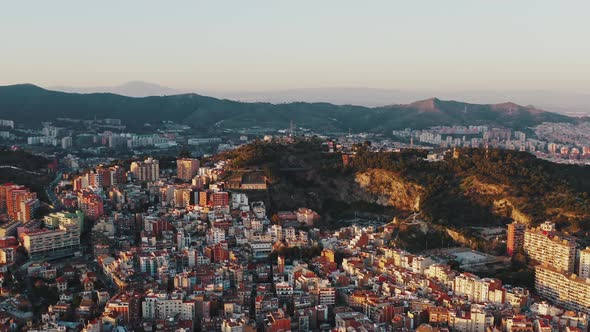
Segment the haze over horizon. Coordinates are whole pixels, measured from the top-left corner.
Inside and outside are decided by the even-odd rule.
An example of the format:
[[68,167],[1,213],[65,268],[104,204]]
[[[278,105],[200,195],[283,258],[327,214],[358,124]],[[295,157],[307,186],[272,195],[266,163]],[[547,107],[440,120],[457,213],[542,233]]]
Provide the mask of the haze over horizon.
[[547,1],[497,2],[464,0],[451,3],[445,2],[414,3],[376,0],[370,7],[353,1],[299,2],[295,3],[258,1],[243,3],[177,2],[174,7],[166,3],[130,1],[88,5],[73,1],[37,3],[34,11],[25,3],[9,3],[0,14],[0,29],[9,32],[1,35],[3,60],[0,64],[0,85],[29,82],[46,87],[61,86],[114,86],[124,82],[137,80],[156,83],[184,91],[216,92],[223,94],[237,92],[260,92],[325,87],[366,87],[374,89],[411,91],[546,91],[561,93],[586,94],[590,89],[590,45],[580,41],[590,33],[590,22],[586,19],[590,4],[579,0],[574,7]]
[[580,94],[563,92],[537,91],[454,90],[412,90],[384,89],[364,87],[339,87],[299,88],[280,90],[254,91],[210,91],[184,90],[159,85],[154,83],[138,81],[131,81],[122,84],[113,86],[92,87],[55,86],[43,88],[51,90],[78,93],[112,93],[132,97],[160,96],[193,93],[219,98],[247,102],[268,102],[273,103],[304,102],[326,102],[339,105],[355,105],[371,107],[375,107],[396,104],[407,104],[417,101],[435,97],[440,99],[460,101],[479,104],[495,104],[507,102],[513,102],[525,106],[533,106],[540,109],[566,114],[572,116],[581,116],[590,114],[590,94]]

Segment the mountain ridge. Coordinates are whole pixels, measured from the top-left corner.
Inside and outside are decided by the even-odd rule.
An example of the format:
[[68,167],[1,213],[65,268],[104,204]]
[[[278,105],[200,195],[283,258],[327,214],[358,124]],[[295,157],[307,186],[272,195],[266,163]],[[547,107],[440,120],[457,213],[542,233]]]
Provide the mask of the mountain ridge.
[[[202,90],[197,93],[221,99],[228,99],[246,102],[267,102],[271,103],[308,102],[326,102],[338,105],[358,105],[368,107],[376,107],[395,104],[407,104],[433,96],[437,96],[444,100],[462,100],[466,102],[480,104],[490,104],[497,100],[509,100],[522,105],[536,105],[541,109],[549,110],[559,113],[576,116],[584,115],[589,113],[590,97],[589,93],[542,90],[476,90],[438,89],[432,88],[414,89],[376,88],[357,86],[330,86],[324,87],[293,88],[273,90],[256,90],[252,91],[242,90],[230,91],[208,90]],[[118,85],[97,87],[49,86],[48,89],[66,92],[88,93],[101,92],[109,92],[134,97],[143,97],[151,95],[157,95],[162,96],[189,92],[194,89],[182,89],[169,87],[154,83],[135,80]],[[120,88],[131,83],[138,83],[146,85],[146,89],[138,88],[139,91],[131,92]]]
[[542,122],[571,122],[576,120],[567,116],[518,105],[509,102],[498,104],[474,104],[450,100],[448,101],[432,98],[408,104],[402,104],[377,107],[368,107],[352,105],[336,105],[324,102],[311,103],[299,102],[276,104],[261,102],[243,102],[216,98],[193,93],[163,96],[130,97],[109,93],[93,93],[89,94],[52,91],[30,84],[0,86],[0,116],[29,124],[42,121],[50,121],[58,117],[69,117],[91,119],[95,116],[102,118],[119,118],[131,128],[137,128],[148,122],[157,122],[167,120],[183,122],[197,128],[209,129],[215,126],[224,129],[232,129],[250,127],[277,129],[287,128],[292,120],[299,126],[321,131],[348,131],[349,128],[356,131],[385,132],[393,129],[414,128],[425,128],[438,125],[492,125],[519,128],[535,125]]
[[168,87],[153,83],[135,80],[114,86],[88,87],[54,86],[46,88],[49,90],[71,93],[91,94],[94,93],[111,93],[129,97],[133,97],[138,98],[155,96],[178,95],[188,93],[185,91]]

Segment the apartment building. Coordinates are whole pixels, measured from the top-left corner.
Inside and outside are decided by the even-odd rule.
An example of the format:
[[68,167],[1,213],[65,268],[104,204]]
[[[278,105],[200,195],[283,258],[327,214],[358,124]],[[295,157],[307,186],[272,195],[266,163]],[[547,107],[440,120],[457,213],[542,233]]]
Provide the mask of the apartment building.
[[517,251],[523,248],[524,242],[524,238],[526,229],[526,225],[518,222],[514,222],[507,225],[507,254],[512,257]]
[[14,236],[18,235],[17,234],[18,227],[22,227],[23,223],[22,221],[14,220],[10,220],[0,224],[0,237]]
[[190,158],[182,158],[177,160],[177,177],[182,180],[189,181],[198,174],[199,168],[199,160]]
[[105,308],[105,312],[109,313],[111,312],[115,312],[121,315],[123,323],[132,325],[134,324],[138,324],[140,320],[141,306],[141,300],[142,294],[134,291],[128,292],[122,292],[114,296],[106,303]]
[[22,242],[31,259],[43,259],[61,257],[73,254],[79,249],[80,243],[80,234],[77,224],[73,224],[69,225],[60,225],[57,229],[53,230],[43,229],[29,230],[22,234]]
[[132,162],[130,169],[130,172],[134,174],[135,178],[141,181],[145,181],[150,182],[155,181],[159,179],[159,161],[152,158],[148,158],[143,161],[144,162],[140,161]]
[[546,227],[542,227],[536,228],[532,228],[525,231],[524,242],[524,250],[527,257],[534,260],[539,263],[548,263],[560,269],[570,272],[574,272],[575,261],[576,257],[576,243],[572,240],[563,238],[557,235]]
[[454,278],[454,294],[466,296],[471,301],[480,303],[483,302],[504,303],[504,290],[502,286],[502,282],[498,279],[486,278],[481,278],[469,273],[463,273]]
[[264,321],[264,332],[273,332],[286,331],[290,331],[291,327],[291,319],[282,309],[278,309],[269,313]]
[[535,267],[535,289],[541,295],[547,298],[556,304],[560,305],[568,309],[575,310],[590,314],[590,279],[585,279],[573,274],[545,263]]
[[83,213],[87,216],[94,219],[98,218],[104,214],[104,206],[102,198],[97,194],[89,190],[82,190],[78,195],[78,206]]
[[579,277],[585,279],[590,278],[590,247],[585,248],[587,249],[581,250],[580,249],[579,256],[580,256],[579,263],[579,268],[578,273]]
[[77,224],[80,233],[83,231],[84,215],[82,211],[76,211],[76,213],[62,212],[58,212],[52,213],[44,217],[44,223],[46,228],[55,229],[62,225],[66,225]]
[[40,203],[37,197],[36,193],[32,192],[27,188],[23,186],[10,183],[0,186],[0,210],[5,210],[10,219],[26,222],[31,221],[40,205]]
[[452,311],[449,315],[449,326],[453,331],[464,332],[483,332],[494,325],[494,319],[492,315],[486,312],[484,307],[479,305],[472,305],[469,311]]

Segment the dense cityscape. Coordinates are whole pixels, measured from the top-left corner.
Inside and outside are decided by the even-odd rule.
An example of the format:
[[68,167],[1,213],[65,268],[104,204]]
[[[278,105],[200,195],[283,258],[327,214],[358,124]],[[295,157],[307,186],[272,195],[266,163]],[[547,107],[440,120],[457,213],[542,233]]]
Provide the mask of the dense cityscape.
[[140,1],[60,1],[6,1],[0,15],[0,332],[590,332],[590,43],[590,2],[533,0],[377,1]]
[[[1,227],[2,292],[7,295],[0,304],[6,328],[34,331],[308,331],[399,331],[404,330],[501,331],[587,331],[590,312],[590,249],[581,246],[586,241],[558,232],[550,220],[536,228],[515,220],[504,229],[484,228],[481,235],[506,245],[504,257],[479,251],[468,246],[444,247],[419,253],[403,250],[396,241],[400,228],[420,227],[423,222],[416,216],[391,221],[361,220],[342,227],[326,228],[321,215],[305,206],[292,211],[269,211],[260,195],[268,189],[266,175],[254,169],[244,169],[241,178],[227,178],[228,170],[236,171],[231,159],[192,158],[187,150],[181,158],[166,157],[165,165],[149,153],[155,151],[173,153],[178,145],[193,149],[203,142],[216,145],[215,153],[238,148],[251,140],[244,134],[237,139],[193,138],[178,134],[188,127],[151,134],[119,134],[107,131],[93,133],[92,126],[120,126],[120,120],[87,121],[88,132],[45,124],[38,137],[32,129],[16,129],[13,121],[3,120],[3,137],[13,142],[11,150],[26,148],[54,161],[47,168],[57,177],[46,190],[48,204],[41,201],[37,193],[15,182],[0,185],[0,208],[4,212]],[[396,131],[392,138],[364,134],[322,139],[326,154],[342,154],[343,164],[354,160],[354,144],[374,138],[371,148],[376,151],[397,151],[424,147],[429,150],[428,161],[443,163],[451,148],[474,147],[516,149],[576,161],[587,157],[587,148],[578,140],[566,141],[567,131],[554,139],[562,144],[580,144],[583,153],[550,148],[558,143],[526,138],[526,133],[478,126]],[[513,286],[499,278],[478,275],[481,267],[500,268],[523,262],[534,267],[534,284]],[[265,137],[258,144],[288,145],[315,135],[294,127]],[[108,153],[135,153],[127,163],[108,157]],[[544,124],[535,130],[548,136],[553,127]],[[295,130],[308,136],[294,137]]]

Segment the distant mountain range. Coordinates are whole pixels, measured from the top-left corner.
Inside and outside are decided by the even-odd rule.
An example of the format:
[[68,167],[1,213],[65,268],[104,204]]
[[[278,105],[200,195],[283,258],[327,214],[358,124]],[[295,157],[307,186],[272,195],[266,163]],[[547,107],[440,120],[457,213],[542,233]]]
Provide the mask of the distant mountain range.
[[445,100],[460,100],[471,103],[484,104],[507,100],[523,105],[534,105],[538,108],[573,116],[585,116],[590,115],[590,94],[573,93],[537,90],[507,90],[503,91],[487,90],[446,90],[442,89],[408,90],[384,89],[361,87],[326,87],[324,88],[303,88],[283,90],[261,91],[207,92],[208,95],[220,98],[252,102],[263,102],[280,103],[301,101],[306,102],[327,102],[341,105],[346,104],[376,107],[393,104],[405,104],[435,96]]
[[[256,91],[200,91],[201,94],[218,98],[249,102],[287,103],[292,102],[326,102],[338,105],[357,105],[369,107],[376,107],[393,104],[405,104],[435,96],[447,100],[460,100],[471,103],[484,104],[507,100],[523,105],[533,105],[542,109],[573,116],[590,116],[590,93],[582,93],[535,90],[462,90],[428,89],[414,90],[386,89],[363,87],[321,87],[319,88],[300,88],[280,90]],[[69,87],[63,86],[49,87],[50,90],[79,93],[113,93],[133,97],[162,96],[196,92],[188,89],[177,89],[151,83],[139,81],[131,81],[118,86],[104,87]]]
[[175,95],[185,93],[187,92],[163,86],[157,84],[139,81],[131,81],[117,86],[103,87],[76,87],[60,86],[48,87],[51,90],[74,93],[82,93],[86,94],[93,93],[111,93],[131,97],[141,97],[156,96]]
[[413,128],[423,128],[440,125],[490,125],[521,128],[545,122],[571,122],[577,120],[568,116],[510,103],[485,105],[443,100],[432,98],[408,104],[392,105],[372,108],[361,106],[297,102],[278,104],[258,102],[254,103],[240,102],[204,96],[192,93],[175,95],[135,98],[109,93],[98,93],[86,94],[51,91],[29,84],[0,86],[0,118],[13,120],[31,125],[61,117],[91,119],[96,118],[119,118],[132,129],[143,127],[145,123],[153,123],[168,120],[190,125],[195,128],[209,130],[213,128],[228,129],[255,127],[274,129],[287,128],[292,120],[297,126],[313,129],[320,132],[347,132],[350,128],[354,131],[387,132],[394,129]]

